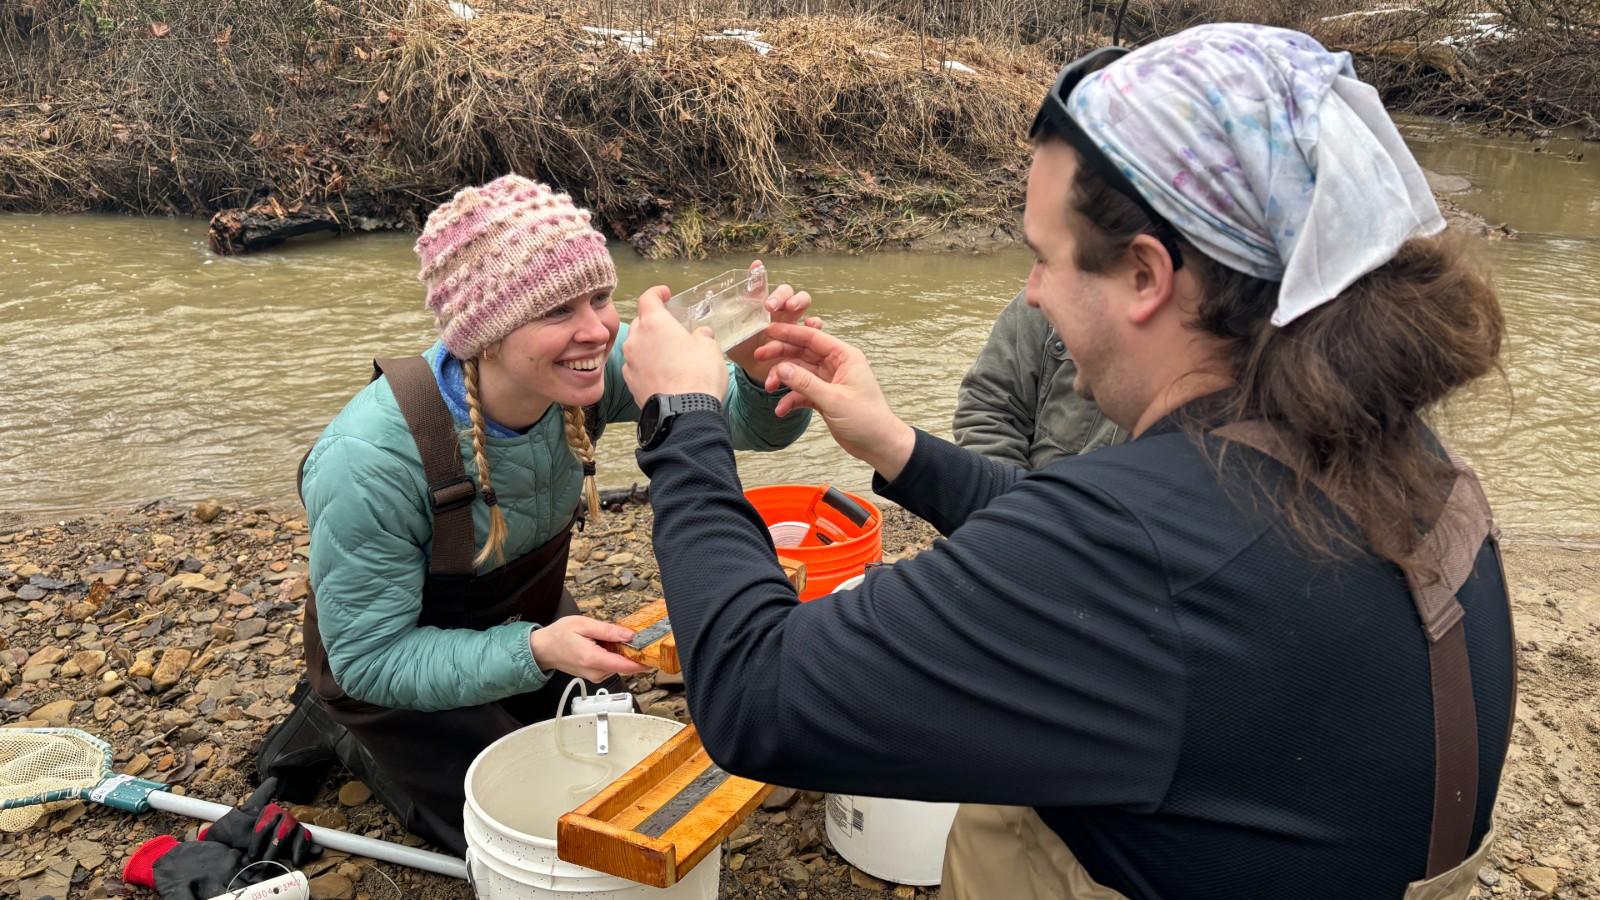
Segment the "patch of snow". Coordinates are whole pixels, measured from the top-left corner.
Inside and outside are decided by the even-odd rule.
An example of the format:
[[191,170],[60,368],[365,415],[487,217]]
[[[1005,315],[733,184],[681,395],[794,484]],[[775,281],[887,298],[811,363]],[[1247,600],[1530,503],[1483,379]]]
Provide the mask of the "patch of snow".
[[740,41],[749,45],[760,55],[764,56],[769,54],[773,49],[771,44],[758,40],[762,32],[745,29],[724,28],[719,34],[705,35],[701,39],[708,41],[731,40]]
[[1419,9],[1412,7],[1384,7],[1374,9],[1357,11],[1323,17],[1318,21],[1329,22],[1351,19],[1395,14],[1400,13],[1421,13]]
[[654,47],[656,41],[642,30],[626,30],[606,27],[582,26],[585,31],[591,34],[609,39],[614,39],[631,52],[638,53]]

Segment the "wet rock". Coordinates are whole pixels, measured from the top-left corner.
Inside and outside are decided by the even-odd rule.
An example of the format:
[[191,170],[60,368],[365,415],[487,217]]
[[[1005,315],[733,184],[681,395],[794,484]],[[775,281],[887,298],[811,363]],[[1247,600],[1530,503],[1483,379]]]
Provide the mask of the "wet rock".
[[227,590],[227,586],[221,582],[215,581],[197,572],[186,572],[167,579],[158,589],[156,596],[160,598],[167,597],[180,590],[193,590],[216,594],[222,593]]
[[36,877],[23,880],[18,883],[18,900],[44,900],[48,898],[55,900],[63,900],[69,896],[72,880],[77,868],[77,862],[69,857],[60,857],[46,862],[43,874]]
[[102,675],[100,683],[95,687],[95,692],[98,697],[108,697],[125,687],[126,683],[116,671],[109,671]]
[[682,697],[673,697],[653,704],[645,710],[646,714],[663,718],[679,721],[687,721],[687,701]]
[[109,587],[117,587],[123,583],[127,574],[126,569],[121,568],[117,568],[98,573],[91,579],[93,581],[105,584]]
[[309,886],[312,900],[347,900],[354,896],[354,885],[350,879],[336,873],[327,873],[311,880]]
[[102,650],[85,650],[74,654],[71,659],[71,664],[75,666],[83,676],[92,676],[98,674],[105,664],[107,659],[107,653]]
[[150,678],[155,672],[155,649],[142,649],[137,651],[134,663],[130,667],[128,673],[131,678]]
[[779,874],[783,881],[794,885],[807,884],[811,879],[811,874],[804,864],[795,859],[789,859],[782,863]]
[[793,805],[798,795],[798,790],[791,788],[777,787],[766,798],[762,800],[760,805],[762,809],[771,810],[777,810],[786,809]]
[[93,841],[80,839],[70,841],[67,846],[67,853],[81,866],[90,871],[98,868],[105,862],[107,855],[105,848],[99,843]]
[[176,685],[194,656],[191,650],[183,648],[169,648],[162,655],[160,661],[151,677],[152,686],[156,692],[162,692]]
[[52,646],[48,646],[40,649],[27,658],[22,667],[29,668],[41,665],[58,664],[68,657],[68,651]]
[[850,870],[851,882],[853,886],[864,890],[883,891],[889,889],[889,884],[852,866]]
[[338,795],[339,802],[343,805],[349,807],[359,806],[369,801],[372,796],[371,790],[363,783],[359,781],[351,781],[344,784],[339,790]]
[[242,641],[251,639],[259,636],[267,630],[268,624],[267,620],[260,618],[256,618],[237,623],[233,628],[235,641]]
[[196,504],[191,511],[194,518],[203,523],[209,523],[215,520],[222,512],[222,506],[213,500],[204,500]]
[[1559,875],[1555,869],[1541,866],[1522,866],[1515,871],[1518,877],[1529,889],[1550,894],[1554,893],[1559,885]]
[[46,722],[52,727],[65,727],[69,722],[75,701],[67,699],[52,702],[39,707],[31,712],[31,718],[42,720]]

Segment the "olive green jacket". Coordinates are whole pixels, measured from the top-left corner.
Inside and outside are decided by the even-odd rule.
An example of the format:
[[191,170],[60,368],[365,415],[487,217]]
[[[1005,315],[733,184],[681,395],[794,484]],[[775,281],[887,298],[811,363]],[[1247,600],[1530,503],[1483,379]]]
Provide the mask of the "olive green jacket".
[[[310,582],[315,594],[320,632],[335,679],[350,697],[385,707],[429,711],[478,705],[540,688],[548,676],[532,657],[529,638],[534,624],[512,621],[482,631],[419,626],[423,586],[431,549],[433,514],[420,454],[386,377],[363,388],[328,425],[305,461],[302,491],[310,525]],[[496,492],[509,529],[504,559],[513,561],[565,530],[579,502],[582,467],[567,445],[560,407],[554,407],[524,434],[483,440]],[[803,433],[809,421],[808,410],[780,418],[774,412],[783,392],[767,393],[729,362],[730,379],[723,410],[736,449],[773,450],[789,445]],[[622,377],[625,324],[607,360],[599,418],[608,423],[636,422],[640,413]],[[467,476],[479,481],[469,422],[455,417]],[[480,494],[471,501],[477,546],[485,542],[490,515]],[[437,343],[425,353],[431,363],[444,349]],[[477,568],[480,575],[499,565],[492,559]]]
[[1059,458],[1079,454],[1125,440],[1128,434],[1107,419],[1093,403],[1076,395],[1072,388],[1077,369],[1056,331],[1039,311],[1028,306],[1021,292],[1002,310],[982,351],[962,381],[952,432],[960,445],[995,459],[1030,469],[1038,469]]

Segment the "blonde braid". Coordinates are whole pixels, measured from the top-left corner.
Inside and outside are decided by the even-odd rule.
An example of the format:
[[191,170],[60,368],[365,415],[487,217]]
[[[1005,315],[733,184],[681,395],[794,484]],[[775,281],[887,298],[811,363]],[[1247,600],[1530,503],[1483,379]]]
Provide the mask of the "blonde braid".
[[508,534],[508,528],[492,487],[488,460],[483,446],[486,428],[479,397],[478,362],[475,358],[463,362],[466,386],[466,394],[472,428],[472,439],[475,463],[478,470],[481,493],[489,512],[489,528],[485,544],[474,560],[475,566],[481,566],[492,557],[498,565],[504,560],[504,544]]
[[590,518],[598,522],[601,517],[601,508],[595,473],[594,448],[586,426],[584,410],[576,406],[564,406],[563,413],[566,435],[569,446],[582,465],[584,471],[583,492],[586,499]]

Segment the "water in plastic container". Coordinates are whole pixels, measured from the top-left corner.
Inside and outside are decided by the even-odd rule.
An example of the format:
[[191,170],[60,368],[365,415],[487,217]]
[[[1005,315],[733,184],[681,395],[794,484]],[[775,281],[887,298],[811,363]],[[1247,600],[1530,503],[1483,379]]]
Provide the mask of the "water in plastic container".
[[747,270],[730,270],[673,295],[665,307],[690,331],[700,327],[712,327],[721,351],[726,352],[766,327],[772,321],[764,305],[769,292],[765,268],[760,266]]

